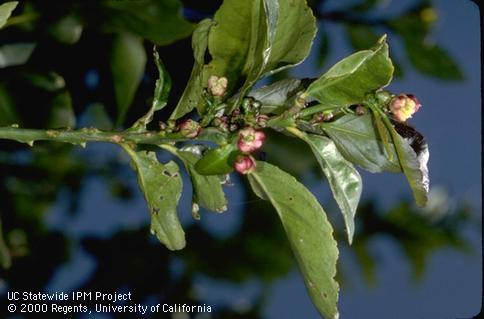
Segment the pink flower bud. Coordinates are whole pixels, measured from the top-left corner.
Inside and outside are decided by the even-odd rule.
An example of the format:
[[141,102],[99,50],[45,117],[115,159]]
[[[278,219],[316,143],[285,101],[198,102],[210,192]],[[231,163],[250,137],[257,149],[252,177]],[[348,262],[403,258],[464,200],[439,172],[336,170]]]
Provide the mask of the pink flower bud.
[[252,156],[248,155],[239,155],[236,159],[234,164],[234,168],[238,173],[243,174],[248,174],[254,172],[256,168],[256,162],[254,158]]
[[399,94],[392,99],[390,103],[390,110],[396,120],[400,122],[404,122],[408,119],[412,117],[412,115],[418,111],[421,105],[416,97],[410,94]]
[[201,130],[202,129],[199,123],[190,119],[188,119],[183,121],[178,125],[180,133],[185,137],[189,138],[193,138],[197,137]]
[[217,97],[221,97],[225,94],[227,87],[228,83],[228,79],[225,77],[220,77],[213,75],[209,77],[208,82],[208,90],[212,96]]
[[238,147],[240,151],[245,153],[249,153],[254,151],[258,149],[262,146],[265,139],[265,134],[261,131],[256,131],[253,127],[248,127],[239,131]]

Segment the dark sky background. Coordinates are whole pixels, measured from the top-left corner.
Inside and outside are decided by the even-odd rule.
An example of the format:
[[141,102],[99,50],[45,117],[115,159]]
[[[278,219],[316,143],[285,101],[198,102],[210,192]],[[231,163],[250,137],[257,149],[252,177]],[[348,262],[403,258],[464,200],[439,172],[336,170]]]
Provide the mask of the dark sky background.
[[[442,0],[433,2],[440,16],[432,38],[450,52],[465,73],[465,80],[461,82],[447,82],[424,76],[415,71],[405,62],[405,78],[393,80],[389,89],[395,93],[406,92],[415,94],[424,106],[410,122],[427,138],[430,150],[430,167],[431,186],[446,189],[453,200],[467,200],[472,204],[476,217],[481,217],[481,137],[480,62],[479,13],[476,5],[467,0]],[[394,243],[385,238],[375,241],[371,249],[379,254],[380,260],[375,287],[370,288],[364,283],[350,256],[343,250],[340,262],[347,271],[351,285],[341,289],[339,306],[342,318],[402,319],[423,318],[427,319],[468,318],[477,313],[481,306],[482,282],[481,259],[481,233],[470,227],[466,234],[475,246],[475,255],[468,255],[452,250],[439,250],[432,256],[422,281],[413,282],[410,267]],[[102,181],[92,177],[81,197],[81,213],[73,219],[63,213],[66,209],[61,196],[49,214],[49,223],[53,229],[61,228],[80,237],[90,234],[107,238],[120,228],[147,224],[148,214],[139,214],[147,208],[141,197],[128,203],[105,200],[110,197]],[[275,283],[265,313],[268,319],[320,318],[308,296],[302,279],[296,269],[289,276]],[[400,199],[411,199],[411,192],[403,175],[385,174],[371,174],[360,171],[363,179],[363,199],[376,198],[379,205],[388,209]],[[258,289],[257,283],[252,282],[236,287],[204,278],[198,278],[196,291],[207,296],[207,301],[228,300],[235,306],[243,308]],[[70,291],[88,277],[96,264],[81,251],[77,251],[69,264],[61,268],[51,282],[48,291]],[[244,196],[239,188],[227,188],[230,200],[229,212],[222,215],[208,215],[200,222],[222,235],[231,231],[238,226],[237,212],[242,206]],[[330,34],[333,48],[326,65],[330,66],[353,52],[343,38],[341,25],[325,24]],[[315,53],[292,73],[300,77],[317,77],[328,68],[314,70]],[[412,2],[408,1],[388,1],[387,5],[383,4],[379,13],[383,15],[398,12]],[[310,188],[323,203],[329,199],[330,194],[309,178]],[[404,62],[400,43],[389,34],[390,50]],[[109,145],[95,145],[88,146],[89,153],[99,156],[110,152]],[[328,6],[339,7],[350,1],[329,1]],[[190,211],[189,201],[183,201],[179,211]],[[136,184],[134,173],[128,177]]]

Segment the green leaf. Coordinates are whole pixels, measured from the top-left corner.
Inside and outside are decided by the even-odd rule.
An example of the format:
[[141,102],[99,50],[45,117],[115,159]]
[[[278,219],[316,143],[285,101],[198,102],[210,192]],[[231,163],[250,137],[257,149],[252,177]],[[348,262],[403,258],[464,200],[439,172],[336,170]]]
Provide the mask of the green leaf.
[[182,160],[191,178],[194,192],[193,195],[193,202],[209,210],[217,212],[224,212],[227,208],[227,202],[222,187],[219,176],[206,176],[199,174],[195,168],[195,165],[201,157],[201,152],[199,147],[192,145],[179,150],[177,150],[175,154]]
[[463,80],[464,76],[460,68],[447,51],[437,45],[427,43],[423,40],[409,39],[405,39],[404,42],[406,52],[411,63],[417,70],[424,74],[436,77],[445,80]]
[[155,153],[143,151],[137,152],[127,145],[122,146],[130,156],[138,177],[138,182],[147,202],[151,217],[151,232],[165,245],[171,250],[178,250],[184,248],[185,244],[185,235],[177,215],[176,208],[182,192],[182,183],[177,164],[171,161],[165,165],[158,162]]
[[221,145],[226,145],[229,140],[229,133],[220,131],[218,128],[210,127],[205,127],[207,128],[203,128],[203,129],[197,137],[197,140],[204,141],[208,141]]
[[175,109],[169,118],[173,119],[177,119],[190,112],[196,107],[201,115],[204,110],[204,103],[202,103],[202,97],[203,89],[205,85],[203,81],[204,79],[203,75],[205,54],[208,44],[208,37],[210,29],[213,25],[213,21],[209,19],[205,19],[200,22],[194,31],[192,37],[192,46],[194,57],[194,63],[188,83]]
[[271,0],[265,2],[278,2],[279,8],[277,23],[271,22],[268,26],[276,25],[275,35],[270,48],[270,57],[263,71],[264,74],[272,74],[287,68],[298,64],[305,60],[310,51],[316,32],[316,20],[311,10],[305,1],[301,0],[281,0],[277,1]]
[[0,126],[5,126],[13,124],[20,124],[18,115],[16,110],[15,105],[10,95],[4,85],[0,83]]
[[182,8],[179,0],[125,0],[121,1],[115,0],[103,1],[102,3],[107,10],[106,22],[109,27],[117,31],[128,31],[148,40],[157,45],[166,45],[172,43],[177,40],[187,37],[193,30],[192,25],[182,17],[181,12]]
[[227,145],[212,149],[211,149],[204,153],[203,157],[196,163],[195,168],[198,173],[202,175],[224,175],[229,173],[233,171],[233,164],[238,153],[236,146],[232,144],[227,144]]
[[348,114],[332,122],[325,123],[321,126],[323,130],[333,141],[343,156],[349,161],[373,173],[386,171],[393,172],[402,172],[395,149],[394,145],[389,140],[392,161],[387,155],[385,157],[383,144],[379,136],[374,123],[370,114],[360,116]]
[[104,105],[100,103],[95,103],[89,105],[84,112],[84,114],[89,120],[88,126],[95,127],[101,130],[109,131],[113,130],[113,124],[111,119],[106,112]]
[[62,43],[69,44],[73,44],[79,41],[82,34],[83,28],[82,22],[77,16],[73,14],[68,15],[63,17],[58,21],[50,27],[49,31],[52,36],[58,41]]
[[345,222],[348,239],[348,243],[352,243],[355,227],[354,219],[362,191],[362,181],[358,172],[351,163],[344,158],[340,153],[332,140],[323,136],[302,133],[301,138],[309,144],[322,170],[328,181],[334,197],[342,213]]
[[305,281],[306,286],[315,305],[321,314],[326,318],[338,318],[337,304],[339,287],[334,278],[336,274],[336,264],[338,256],[338,250],[336,242],[333,236],[333,229],[327,219],[326,214],[312,193],[293,177],[273,165],[262,162],[257,162],[257,168],[255,172],[248,175],[249,181],[256,195],[263,199],[270,201],[277,211],[285,230]]
[[76,120],[71,98],[70,94],[67,90],[63,90],[55,95],[51,103],[51,109],[48,121],[47,127],[52,128],[74,128],[76,124]]
[[11,2],[7,2],[0,5],[0,28],[2,28],[6,23],[11,14],[18,4],[18,2],[17,1],[13,1]]
[[142,117],[136,121],[132,128],[132,129],[137,130],[137,129],[146,130],[147,125],[152,121],[154,113],[164,108],[167,104],[168,99],[172,84],[171,79],[166,69],[163,64],[155,47],[154,46],[153,51],[154,60],[158,70],[159,78],[156,80],[154,94],[152,105],[148,112]]
[[54,72],[42,73],[38,73],[31,72],[23,74],[25,78],[33,85],[47,91],[52,92],[65,88],[65,82],[64,78],[60,75]]
[[10,268],[12,263],[11,258],[10,251],[4,239],[3,232],[2,222],[0,218],[0,264],[3,269],[8,269]]
[[309,52],[316,30],[314,16],[304,0],[282,0],[278,1],[262,0],[248,1],[226,0],[215,14],[216,25],[211,29],[209,37],[209,49],[212,59],[207,70],[206,79],[209,75],[226,76],[229,81],[228,92],[236,88],[241,77],[246,77],[239,99],[243,98],[246,92],[261,76],[271,74],[302,62]]
[[3,68],[13,66],[21,65],[27,62],[36,46],[36,43],[16,43],[10,44],[0,46],[0,68]]
[[266,34],[266,28],[260,30],[258,25],[260,14],[261,0],[247,1],[229,0],[225,0],[215,14],[214,18],[215,24],[210,31],[208,42],[208,47],[212,60],[209,64],[208,75],[204,76],[206,80],[210,75],[225,76],[228,80],[228,93],[232,92],[236,85],[242,74],[247,74],[245,64],[253,61],[254,56],[249,56],[251,47],[255,47],[254,39],[257,39],[257,34]]
[[321,104],[330,106],[343,107],[363,102],[367,93],[373,92],[389,84],[392,78],[394,68],[388,54],[388,46],[386,42],[386,36],[382,36],[374,48],[355,53],[337,63],[322,76],[311,84],[308,88],[305,94],[318,100]]
[[146,53],[144,49],[142,39],[131,34],[125,33],[116,36],[114,40],[112,48],[111,65],[115,95],[118,112],[116,123],[119,125],[123,122],[127,114],[129,107],[132,103],[139,84],[143,76],[146,64]]
[[262,106],[261,113],[270,113],[279,114],[293,106],[297,93],[304,91],[308,85],[308,81],[297,79],[285,79],[257,89],[250,92],[248,95],[261,102]]

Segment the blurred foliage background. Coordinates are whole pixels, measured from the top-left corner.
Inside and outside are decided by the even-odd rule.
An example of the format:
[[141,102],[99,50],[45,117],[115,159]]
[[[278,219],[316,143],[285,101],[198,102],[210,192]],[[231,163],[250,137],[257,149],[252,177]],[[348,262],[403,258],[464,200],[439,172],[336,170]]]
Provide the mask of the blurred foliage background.
[[[83,149],[67,145],[40,143],[33,148],[7,141],[0,141],[0,259],[4,269],[0,271],[0,296],[11,290],[47,291],[57,288],[51,284],[73,260],[84,259],[91,265],[86,275],[78,264],[65,279],[70,290],[133,291],[136,303],[179,303],[204,304],[211,298],[196,288],[201,278],[230,287],[253,290],[248,301],[238,304],[222,298],[214,306],[211,318],[264,318],[264,308],[272,292],[273,283],[289,274],[295,265],[282,228],[271,208],[254,197],[238,178],[225,188],[231,193],[228,217],[214,216],[222,221],[216,226],[190,221],[189,211],[183,212],[189,246],[184,251],[174,253],[164,249],[149,233],[147,212],[142,205],[132,206],[142,198],[126,159],[117,149],[103,145],[93,145]],[[190,35],[196,22],[213,14],[222,1],[171,0],[105,1],[29,1],[20,1],[12,17],[0,31],[0,126],[17,124],[29,128],[87,127],[94,126],[103,129],[120,129],[131,124],[149,108],[157,74],[151,55],[153,45],[159,46],[160,55],[174,82],[169,105],[175,106],[191,71],[193,59],[190,44]],[[383,237],[394,241],[411,266],[416,281],[424,275],[429,258],[436,250],[451,249],[473,254],[472,246],[463,234],[465,226],[479,227],[471,206],[465,202],[451,203],[444,190],[436,190],[429,208],[417,209],[404,200],[384,210],[371,200],[361,203],[357,216],[357,230],[353,246],[346,247],[342,223],[328,206],[340,247],[352,255],[365,280],[370,286],[376,282],[381,261],[369,246]],[[345,40],[355,51],[370,47],[382,33],[387,33],[405,52],[395,60],[398,77],[404,77],[409,68],[429,77],[445,81],[462,81],[466,76],[444,47],[428,39],[439,15],[430,1],[417,1],[395,14],[381,14],[381,0],[357,1],[328,10],[326,1],[309,0],[319,23],[318,39],[313,49],[317,51],[317,59],[312,59],[313,68],[324,68],[334,40],[326,30],[328,24],[339,24],[344,28]],[[309,176],[319,176],[316,163],[303,145],[278,135],[269,139],[265,150],[270,161],[304,180]],[[86,199],[100,201],[88,206],[99,208],[85,216],[84,202],[94,179],[100,186],[107,197]],[[104,209],[116,207],[113,203],[139,208],[130,215],[110,213],[115,222],[98,217],[106,213]],[[110,224],[106,233],[73,230],[69,225],[72,220],[83,220],[84,230],[98,223]],[[350,283],[342,268],[339,275],[344,289]],[[168,106],[158,116],[157,120],[165,119],[171,110]],[[6,299],[1,297],[0,313],[6,312]],[[205,212],[202,219],[207,217],[213,212]],[[276,75],[273,80],[289,74]]]

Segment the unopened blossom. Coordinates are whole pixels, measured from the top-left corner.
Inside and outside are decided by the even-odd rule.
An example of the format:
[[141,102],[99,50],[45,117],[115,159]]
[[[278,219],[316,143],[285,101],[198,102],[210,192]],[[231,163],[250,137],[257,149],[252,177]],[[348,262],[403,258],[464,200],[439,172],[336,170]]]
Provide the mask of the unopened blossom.
[[421,105],[416,97],[410,94],[399,94],[392,99],[390,103],[389,108],[395,119],[400,122],[405,122],[407,119],[411,118],[414,113],[418,111]]
[[216,127],[223,132],[227,132],[229,129],[228,119],[227,116],[220,116],[222,117],[217,117],[212,121],[212,125],[215,127]]
[[190,119],[188,119],[183,121],[178,125],[180,133],[185,137],[189,138],[193,138],[197,137],[201,130],[201,127],[199,123]]
[[265,139],[265,135],[262,131],[258,131],[251,127],[247,127],[239,131],[239,137],[237,145],[240,151],[245,153],[249,153],[261,148]]
[[241,174],[248,174],[254,172],[256,168],[256,162],[254,158],[252,156],[248,155],[239,155],[236,159],[234,163],[234,170]]
[[213,75],[209,77],[208,82],[208,90],[211,95],[215,97],[221,97],[225,94],[227,87],[228,83],[228,79],[225,77],[220,77]]
[[267,123],[269,119],[268,115],[263,114],[256,116],[256,122],[258,127],[263,128],[267,126]]

